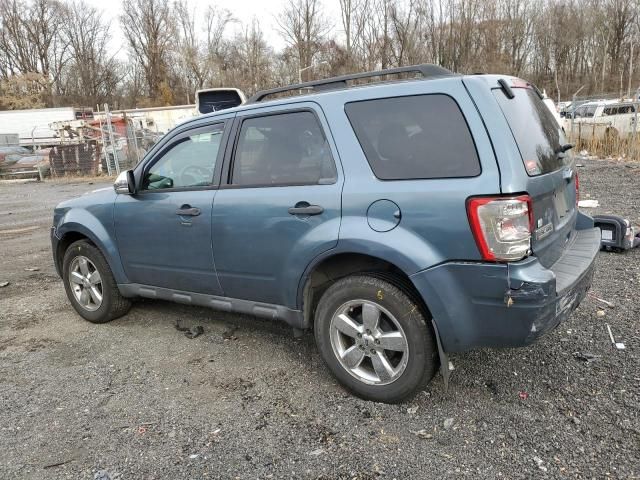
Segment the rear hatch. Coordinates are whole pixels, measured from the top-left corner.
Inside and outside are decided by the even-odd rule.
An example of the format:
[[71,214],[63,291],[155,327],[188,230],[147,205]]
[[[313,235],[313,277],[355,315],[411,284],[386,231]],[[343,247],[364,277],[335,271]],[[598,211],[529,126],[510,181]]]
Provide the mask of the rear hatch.
[[532,250],[545,267],[549,267],[557,261],[574,234],[577,214],[576,202],[577,198],[577,177],[570,147],[562,129],[534,86],[521,80],[503,81],[507,84],[492,91],[510,127],[520,153],[525,171],[528,176],[527,191],[531,198],[533,207]]

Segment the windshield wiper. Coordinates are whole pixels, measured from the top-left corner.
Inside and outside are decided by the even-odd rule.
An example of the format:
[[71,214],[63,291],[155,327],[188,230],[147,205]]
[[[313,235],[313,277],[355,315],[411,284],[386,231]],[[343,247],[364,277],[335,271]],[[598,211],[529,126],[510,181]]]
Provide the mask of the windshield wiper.
[[555,150],[556,155],[557,154],[561,154],[565,153],[569,150],[573,148],[574,148],[574,144],[567,143],[567,144],[562,145]]

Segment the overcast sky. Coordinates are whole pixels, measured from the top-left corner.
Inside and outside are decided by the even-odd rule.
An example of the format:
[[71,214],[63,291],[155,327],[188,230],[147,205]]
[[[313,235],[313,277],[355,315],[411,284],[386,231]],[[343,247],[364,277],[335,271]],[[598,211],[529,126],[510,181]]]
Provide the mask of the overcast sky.
[[[254,15],[258,20],[268,43],[278,51],[286,45],[276,29],[277,25],[274,17],[281,11],[288,0],[188,0],[190,5],[198,12],[203,13],[209,5],[229,10],[236,19],[244,23],[249,23]],[[127,54],[119,24],[119,17],[126,3],[121,0],[84,0],[89,4],[104,12],[105,16],[113,21],[111,29],[113,47],[120,51],[119,57],[125,58]],[[339,0],[324,0],[322,4],[335,33],[339,28],[338,24],[339,14]],[[231,35],[239,26],[231,26],[227,35]]]

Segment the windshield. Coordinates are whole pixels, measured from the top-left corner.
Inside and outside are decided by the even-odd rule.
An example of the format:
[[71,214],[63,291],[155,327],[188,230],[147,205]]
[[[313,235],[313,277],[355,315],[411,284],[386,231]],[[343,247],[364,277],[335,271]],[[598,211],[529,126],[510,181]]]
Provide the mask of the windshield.
[[514,136],[527,172],[531,176],[552,172],[564,166],[565,155],[561,153],[561,147],[567,143],[564,133],[548,108],[532,88],[513,88],[514,98],[510,99],[499,89],[494,89],[493,93],[507,120]]

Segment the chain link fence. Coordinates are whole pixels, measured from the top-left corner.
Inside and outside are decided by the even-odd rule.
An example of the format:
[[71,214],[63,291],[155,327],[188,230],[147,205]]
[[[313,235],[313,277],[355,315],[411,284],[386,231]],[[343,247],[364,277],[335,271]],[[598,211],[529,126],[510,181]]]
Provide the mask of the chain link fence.
[[105,175],[114,176],[125,170],[135,167],[155,144],[160,139],[177,124],[191,117],[196,113],[193,105],[174,107],[141,109],[110,112],[108,106],[104,105],[103,109],[94,112],[94,119],[59,123],[57,130],[60,141],[50,149],[49,156],[50,169],[52,177]]

